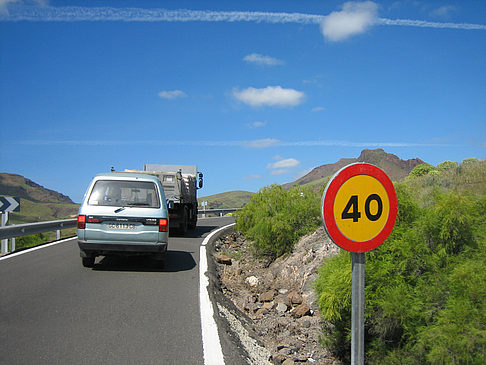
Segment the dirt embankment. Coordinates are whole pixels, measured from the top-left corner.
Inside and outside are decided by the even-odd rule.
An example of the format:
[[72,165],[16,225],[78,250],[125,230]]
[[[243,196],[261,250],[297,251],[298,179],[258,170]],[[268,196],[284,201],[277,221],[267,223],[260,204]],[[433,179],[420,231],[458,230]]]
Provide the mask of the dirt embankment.
[[247,319],[252,331],[268,351],[270,364],[296,364],[303,363],[326,364],[339,364],[319,342],[323,324],[320,317],[312,284],[317,277],[317,270],[326,258],[336,254],[340,250],[330,240],[323,228],[319,228],[316,232],[301,239],[295,247],[292,254],[282,257],[271,263],[256,260],[250,253],[250,243],[236,232],[215,242],[214,251],[214,258],[217,263],[218,276],[222,292],[229,298]]

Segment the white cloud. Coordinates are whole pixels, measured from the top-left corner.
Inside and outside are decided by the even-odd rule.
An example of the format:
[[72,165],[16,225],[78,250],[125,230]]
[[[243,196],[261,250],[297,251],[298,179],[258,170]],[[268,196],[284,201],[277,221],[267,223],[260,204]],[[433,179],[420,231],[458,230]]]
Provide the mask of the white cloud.
[[259,128],[263,127],[267,125],[267,122],[265,121],[254,121],[256,122],[248,123],[247,126],[248,128],[253,129]]
[[269,66],[283,65],[284,63],[283,61],[269,56],[262,55],[257,53],[253,53],[248,55],[243,58],[243,60],[249,63],[253,63],[258,65]]
[[160,98],[172,100],[172,99],[183,98],[187,97],[187,94],[184,92],[180,90],[174,90],[170,91],[162,91],[158,93],[158,95]]
[[323,111],[326,109],[323,107],[315,107],[311,109],[312,112],[316,112]]
[[295,106],[303,102],[305,94],[302,92],[292,89],[285,89],[280,86],[268,86],[268,87],[259,89],[251,87],[240,91],[237,89],[233,89],[233,96],[238,100],[253,107],[271,106],[286,107]]
[[321,32],[326,39],[333,41],[342,41],[354,35],[362,33],[369,29],[370,26],[376,23],[377,18],[378,5],[371,1],[367,1],[363,2],[346,2],[342,7],[342,11],[333,12],[327,16],[326,15],[321,23]]
[[267,165],[267,169],[285,169],[292,168],[296,167],[300,165],[300,161],[297,160],[293,158],[289,158],[287,159],[283,159],[278,161],[274,163],[271,163]]

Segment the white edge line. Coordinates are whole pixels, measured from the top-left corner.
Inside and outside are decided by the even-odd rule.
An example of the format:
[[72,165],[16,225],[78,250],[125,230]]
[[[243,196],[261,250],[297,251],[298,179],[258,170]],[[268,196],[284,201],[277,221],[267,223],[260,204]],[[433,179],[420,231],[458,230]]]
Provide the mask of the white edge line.
[[206,246],[212,236],[226,228],[235,225],[235,223],[220,228],[210,233],[203,241],[200,247],[199,282],[200,284],[199,288],[200,308],[201,324],[203,347],[204,365],[225,365],[224,359],[219,338],[218,329],[214,317],[214,309],[210,300],[208,291],[209,279],[206,273],[208,268],[207,263]]
[[69,238],[57,241],[47,244],[41,245],[27,249],[14,253],[1,257],[0,256],[0,261],[1,261],[18,256],[24,254],[56,245],[62,243],[66,242],[70,240],[76,239],[76,237],[72,237],[70,238]]

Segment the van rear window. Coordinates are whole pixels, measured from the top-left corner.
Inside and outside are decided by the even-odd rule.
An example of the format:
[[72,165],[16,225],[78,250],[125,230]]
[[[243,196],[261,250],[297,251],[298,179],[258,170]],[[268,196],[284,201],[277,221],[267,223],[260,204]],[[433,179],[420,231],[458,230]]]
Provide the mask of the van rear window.
[[130,207],[153,208],[160,208],[160,203],[156,187],[156,185],[152,182],[114,180],[98,180],[95,184],[91,192],[88,202],[89,205],[106,206],[119,206]]

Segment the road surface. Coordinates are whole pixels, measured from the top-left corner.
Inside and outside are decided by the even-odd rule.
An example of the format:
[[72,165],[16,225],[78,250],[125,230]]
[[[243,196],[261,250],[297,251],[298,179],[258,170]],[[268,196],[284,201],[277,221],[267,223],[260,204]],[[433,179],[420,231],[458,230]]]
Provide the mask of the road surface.
[[170,237],[166,267],[160,270],[150,258],[139,257],[129,258],[98,258],[93,270],[82,267],[76,240],[72,239],[59,244],[0,261],[0,364],[84,364],[131,364],[135,365],[152,364],[204,364],[199,305],[199,249],[204,237],[213,229],[233,222],[233,218],[208,218],[199,221],[197,229],[185,237]]

